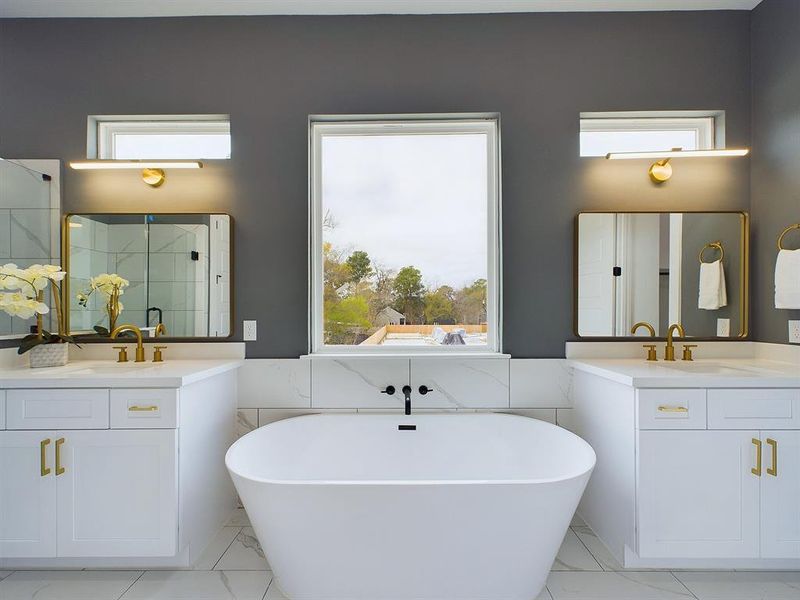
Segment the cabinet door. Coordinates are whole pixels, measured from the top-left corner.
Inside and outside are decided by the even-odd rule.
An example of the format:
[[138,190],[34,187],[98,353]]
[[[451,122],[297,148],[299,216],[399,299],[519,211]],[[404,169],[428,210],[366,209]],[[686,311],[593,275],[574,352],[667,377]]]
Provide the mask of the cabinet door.
[[54,449],[55,433],[48,431],[0,431],[0,557],[52,557],[56,555],[56,487],[54,463]]
[[800,558],[800,431],[766,431],[761,433],[761,439],[764,444],[763,469],[761,484],[761,550],[763,558]]
[[760,478],[750,472],[755,465],[756,447],[751,440],[758,437],[757,431],[641,431],[639,435],[638,500],[639,554],[643,557],[727,558],[737,557],[755,558],[759,556],[759,496]]
[[58,557],[83,557],[170,556],[176,553],[178,502],[177,483],[177,430],[106,430],[102,431],[61,431],[57,435],[65,440],[60,451],[60,463],[65,471],[57,477],[58,525]]

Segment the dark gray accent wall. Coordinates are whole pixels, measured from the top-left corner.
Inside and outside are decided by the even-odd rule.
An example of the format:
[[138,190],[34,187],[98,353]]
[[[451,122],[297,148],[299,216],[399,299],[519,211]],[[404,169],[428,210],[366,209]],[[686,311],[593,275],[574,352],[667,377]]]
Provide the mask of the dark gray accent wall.
[[[778,310],[774,308],[774,267],[777,250],[776,238],[788,224],[800,222],[800,2],[796,0],[765,0],[752,12],[753,148],[751,189],[753,241],[752,263],[754,340],[767,342],[786,343],[788,339],[788,319],[800,319],[800,310]],[[785,247],[800,248],[800,231],[786,236]]]
[[566,340],[572,339],[573,227],[575,213],[585,209],[748,210],[750,190],[749,159],[676,161],[674,179],[659,188],[649,183],[645,161],[611,161],[577,156],[580,111],[725,109],[728,146],[750,145],[750,13],[745,11],[419,16],[7,20],[0,22],[0,156],[85,159],[87,114],[166,113],[230,113],[234,146],[231,161],[208,161],[202,172],[170,172],[165,186],[152,190],[139,181],[135,172],[65,172],[65,211],[190,211],[229,212],[235,219],[235,338],[240,339],[242,318],[259,320],[259,342],[248,343],[249,357],[293,357],[307,351],[307,116],[330,113],[500,112],[502,116],[503,200],[504,350],[517,357],[562,357]]

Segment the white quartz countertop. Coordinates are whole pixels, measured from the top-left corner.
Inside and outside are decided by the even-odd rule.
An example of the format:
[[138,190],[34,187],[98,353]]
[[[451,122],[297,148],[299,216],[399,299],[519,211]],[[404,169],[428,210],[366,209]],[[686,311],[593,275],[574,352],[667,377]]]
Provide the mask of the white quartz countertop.
[[232,359],[172,360],[167,359],[162,363],[143,362],[117,363],[113,361],[97,360],[74,361],[60,367],[41,368],[17,367],[0,369],[0,389],[39,388],[178,388],[237,368],[243,364],[243,360]]
[[671,362],[664,361],[648,362],[643,359],[576,359],[571,362],[575,369],[597,375],[616,382],[638,388],[770,388],[800,388],[800,364],[759,359],[703,359],[690,362],[678,360]]

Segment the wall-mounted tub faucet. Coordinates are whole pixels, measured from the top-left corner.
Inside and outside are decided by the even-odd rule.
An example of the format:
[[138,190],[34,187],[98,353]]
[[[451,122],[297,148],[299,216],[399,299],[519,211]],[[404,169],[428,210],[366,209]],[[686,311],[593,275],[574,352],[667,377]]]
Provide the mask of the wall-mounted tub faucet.
[[410,385],[405,385],[402,389],[405,399],[405,415],[411,415],[411,397],[412,389]]

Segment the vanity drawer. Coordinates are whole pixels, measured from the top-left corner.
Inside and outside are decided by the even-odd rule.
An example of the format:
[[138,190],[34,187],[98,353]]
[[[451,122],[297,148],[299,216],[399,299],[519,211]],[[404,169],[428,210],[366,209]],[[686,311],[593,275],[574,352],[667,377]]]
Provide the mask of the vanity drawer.
[[95,429],[107,429],[109,425],[109,391],[105,389],[41,389],[37,390],[8,390],[6,394],[6,427],[10,430]]
[[4,390],[0,390],[0,430],[5,429],[6,417],[6,393]]
[[638,394],[638,418],[639,428],[643,430],[686,429],[706,429],[706,389],[639,389]]
[[111,429],[169,429],[177,427],[178,389],[112,389],[111,394]]
[[759,389],[708,389],[708,417],[710,429],[740,429],[744,430],[759,429],[763,430],[776,429],[800,429],[800,389],[757,388]]

